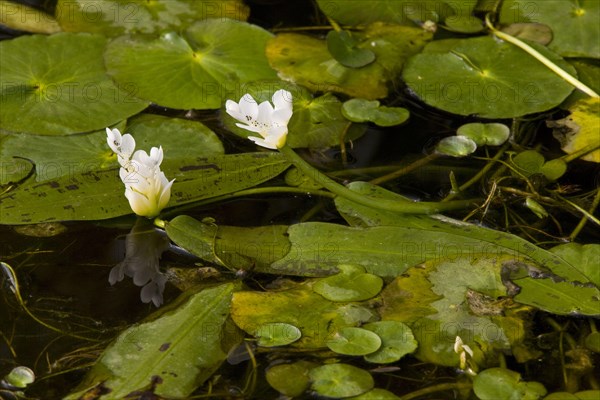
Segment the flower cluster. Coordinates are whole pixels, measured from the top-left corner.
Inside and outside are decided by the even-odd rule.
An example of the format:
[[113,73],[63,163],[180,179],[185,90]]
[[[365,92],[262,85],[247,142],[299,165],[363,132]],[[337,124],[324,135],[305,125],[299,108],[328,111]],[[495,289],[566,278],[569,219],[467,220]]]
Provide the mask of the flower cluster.
[[106,128],[108,145],[117,155],[121,168],[119,172],[120,177],[125,185],[125,195],[132,209],[137,215],[150,218],[156,217],[169,201],[171,188],[174,180],[168,181],[164,173],[159,169],[163,159],[163,152],[162,147],[153,147],[149,155],[143,150],[135,150],[135,139],[129,134],[121,135],[120,130]]
[[261,137],[251,136],[247,138],[259,145],[271,149],[277,149],[282,148],[285,144],[288,131],[287,125],[293,113],[292,94],[288,91],[281,89],[273,94],[272,99],[273,105],[267,101],[258,104],[253,97],[249,94],[244,95],[238,103],[231,100],[227,100],[226,105],[226,112],[231,116],[242,123],[235,123],[239,127],[259,134]]

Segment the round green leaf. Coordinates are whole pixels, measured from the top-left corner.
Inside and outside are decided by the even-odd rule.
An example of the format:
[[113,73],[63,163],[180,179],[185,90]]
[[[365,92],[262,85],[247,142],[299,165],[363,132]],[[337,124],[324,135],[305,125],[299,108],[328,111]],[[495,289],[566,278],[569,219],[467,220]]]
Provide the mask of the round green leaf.
[[[403,78],[408,85],[425,103],[449,112],[461,115],[474,115],[485,118],[511,118],[548,110],[558,105],[573,91],[573,87],[541,63],[514,45],[487,36],[460,40],[452,40],[446,45],[426,46],[423,52],[414,56],[407,62],[403,72]],[[574,68],[557,55],[532,42],[533,47],[559,66],[571,74],[576,75]]]
[[471,139],[467,137],[463,136],[451,136],[443,139],[438,143],[435,150],[439,153],[450,156],[457,157],[462,157],[466,156],[475,152],[477,148],[477,144]]
[[333,351],[340,354],[356,356],[369,354],[378,350],[382,344],[380,337],[375,333],[373,331],[356,327],[345,327],[334,334],[333,337],[326,342],[327,347]]
[[[292,94],[293,108],[293,114],[288,124],[287,144],[294,148],[304,147],[315,148],[324,148],[339,145],[341,136],[346,132],[344,138],[349,141],[359,137],[365,132],[365,125],[353,124],[348,130],[348,122],[341,113],[341,103],[332,93],[327,93],[319,97],[314,98],[308,90],[302,87],[278,80],[272,81],[253,82],[240,88],[236,93],[228,97],[237,102],[244,94],[249,93],[257,102],[270,101],[274,92],[283,88]],[[236,126],[236,121],[225,112],[225,103],[221,110],[221,117],[226,128],[237,135],[245,138],[255,134]]]
[[19,366],[12,369],[9,374],[4,377],[4,381],[11,386],[16,388],[23,389],[35,381],[35,374],[29,367]]
[[396,321],[379,321],[364,325],[363,328],[372,331],[378,335],[382,342],[381,347],[375,352],[364,356],[365,360],[374,363],[391,363],[399,360],[407,354],[411,353],[417,348],[418,344],[411,330],[406,324]]
[[527,177],[539,173],[545,162],[543,155],[533,150],[527,150],[518,154],[514,157],[512,159],[513,164],[515,165],[518,171]]
[[177,0],[159,1],[137,0],[98,0],[91,2],[87,0],[58,0],[56,7],[56,17],[64,31],[101,33],[106,36],[114,37],[126,34],[134,34],[139,33],[150,34],[172,30],[179,30],[185,28],[195,21],[210,18],[228,18],[242,20],[246,20],[249,13],[248,7],[244,5],[242,0],[223,0],[216,2],[212,0]]
[[276,79],[275,72],[269,67],[264,52],[266,42],[273,35],[257,26],[229,19],[211,19],[198,22],[187,29],[181,35],[174,32],[165,33],[157,39],[145,37],[132,37],[124,36],[116,39],[108,45],[105,56],[108,73],[120,84],[134,84],[138,90],[137,95],[160,105],[180,109],[212,109],[219,108],[227,97],[246,82],[265,79]]
[[502,368],[489,368],[476,375],[473,381],[473,389],[478,398],[482,400],[497,400],[501,399],[514,400],[533,400],[542,398],[546,394],[546,390],[543,385],[537,382],[527,382],[521,381],[521,376],[516,372]]
[[484,28],[484,24],[482,20],[478,18],[471,15],[464,15],[460,14],[458,15],[449,17],[444,20],[445,28],[453,32],[465,33],[469,33],[469,34],[481,32]]
[[284,323],[268,323],[259,326],[253,334],[257,339],[257,343],[259,346],[268,347],[283,346],[297,341],[302,335],[300,330],[296,327],[290,324]]
[[107,39],[100,35],[60,33],[51,36],[33,35],[0,42],[0,84],[2,91],[0,98],[0,128],[8,131],[32,133],[42,135],[64,135],[101,129],[137,113],[146,107],[148,103],[137,98],[137,87],[130,80],[117,87],[106,73],[102,56]]
[[329,300],[341,302],[360,301],[366,300],[375,296],[380,292],[383,286],[383,280],[379,276],[361,271],[351,270],[352,266],[341,265],[337,267],[342,271],[335,275],[319,279],[313,286],[313,290]]
[[457,130],[457,135],[467,137],[471,139],[479,146],[489,145],[494,146],[498,146],[504,143],[510,137],[510,130],[506,125],[499,123],[470,123],[460,126]]
[[357,47],[358,41],[352,37],[349,31],[339,31],[332,30],[327,35],[326,39],[327,43],[327,47],[331,55],[341,64],[347,67],[354,68],[359,68],[371,63],[376,59],[375,55],[371,50]]
[[342,108],[342,114],[351,121],[356,122],[364,122],[369,121],[384,127],[398,125],[406,121],[409,117],[409,112],[406,108],[380,106],[379,101],[375,100],[372,101],[364,99],[351,99],[343,103]]
[[567,163],[563,160],[558,158],[544,163],[540,170],[540,171],[547,179],[552,180],[556,180],[563,176],[567,170]]
[[293,397],[299,396],[310,387],[310,383],[309,374],[310,370],[318,366],[316,363],[302,360],[294,363],[274,365],[268,368],[266,372],[266,378],[268,383],[275,389],[286,396]]
[[600,3],[596,0],[561,0],[545,1],[515,0],[504,0],[502,4],[500,15],[500,23],[504,24],[516,22],[533,22],[548,25],[552,30],[553,38],[548,47],[559,54],[566,57],[581,57],[600,58],[600,42],[598,38],[600,34]]
[[590,350],[596,353],[600,353],[600,332],[595,331],[597,332],[593,332],[586,337],[585,342],[585,347]]
[[355,396],[362,394],[370,390],[374,387],[374,381],[372,376],[366,371],[347,364],[337,363],[320,366],[310,371],[310,378],[312,382],[311,388],[320,396],[336,398],[341,398]]

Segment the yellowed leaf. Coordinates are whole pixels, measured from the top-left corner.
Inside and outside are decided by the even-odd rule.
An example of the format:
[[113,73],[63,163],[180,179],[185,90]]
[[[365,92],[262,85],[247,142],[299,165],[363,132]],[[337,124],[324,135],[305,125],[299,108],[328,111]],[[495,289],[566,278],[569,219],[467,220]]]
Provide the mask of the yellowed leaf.
[[[562,150],[569,154],[588,148],[592,149],[600,147],[600,98],[588,98],[579,100],[570,107],[571,114],[567,117],[563,119],[549,122],[548,126],[554,128],[553,136],[561,142]],[[581,157],[585,160],[600,163],[600,150],[596,150]]]

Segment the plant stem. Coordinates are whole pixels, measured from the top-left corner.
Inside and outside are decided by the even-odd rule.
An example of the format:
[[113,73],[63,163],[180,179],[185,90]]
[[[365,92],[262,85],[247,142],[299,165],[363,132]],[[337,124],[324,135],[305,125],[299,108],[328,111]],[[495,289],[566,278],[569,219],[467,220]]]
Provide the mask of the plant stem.
[[425,214],[436,213],[450,210],[463,209],[473,205],[479,199],[462,200],[442,203],[440,202],[406,202],[373,197],[362,195],[343,186],[329,178],[313,167],[296,153],[292,148],[286,145],[279,149],[279,150],[286,158],[306,175],[313,180],[332,192],[336,195],[366,206],[378,209],[403,213],[416,214]]
[[369,183],[376,185],[395,179],[412,171],[415,169],[427,164],[432,161],[441,156],[441,155],[437,153],[433,153],[429,155],[414,162],[407,166],[401,168],[393,172],[383,176],[373,179]]
[[[575,228],[571,233],[569,237],[570,241],[574,241],[587,222],[589,216],[584,215],[578,224]],[[594,216],[593,215],[600,202],[600,189],[597,189],[596,193],[589,211],[588,210],[588,215]]]
[[600,97],[596,92],[569,74],[532,47],[519,39],[496,29],[491,22],[488,14],[485,18],[486,25],[492,32],[495,36],[512,44],[520,48],[535,58],[566,81],[575,87],[591,97],[598,98]]

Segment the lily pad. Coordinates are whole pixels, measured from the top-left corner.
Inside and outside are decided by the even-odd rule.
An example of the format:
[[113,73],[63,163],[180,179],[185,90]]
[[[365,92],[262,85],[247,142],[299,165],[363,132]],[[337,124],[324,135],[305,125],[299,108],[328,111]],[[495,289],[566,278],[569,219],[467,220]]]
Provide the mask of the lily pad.
[[329,300],[334,301],[361,301],[366,300],[375,296],[380,292],[383,286],[383,281],[379,276],[371,274],[365,273],[362,267],[357,268],[352,266],[342,264],[337,267],[341,273],[328,277],[319,279],[313,286],[313,290]]
[[0,68],[2,72],[0,79],[1,94],[0,99],[0,128],[7,131],[30,133],[40,135],[64,135],[101,129],[116,123],[143,110],[149,103],[137,97],[137,87],[129,81],[120,86],[115,85],[106,72],[104,65],[103,54],[107,39],[101,35],[59,33],[49,36],[38,35],[24,36],[0,42]]
[[366,371],[348,364],[337,363],[333,364],[329,364],[314,368],[310,372],[310,377],[312,382],[311,389],[321,396],[336,398],[341,398],[355,396],[362,394],[370,390],[374,387],[374,381],[372,376]]
[[345,327],[334,333],[327,341],[326,344],[329,349],[337,353],[346,355],[357,356],[369,354],[377,351],[380,347],[382,342],[379,336],[373,331],[356,327]]
[[266,370],[266,380],[272,387],[284,395],[292,397],[300,396],[303,393],[309,388],[310,384],[309,371],[318,366],[315,362],[302,360],[293,363],[273,365]]
[[498,146],[507,141],[510,135],[510,130],[506,125],[499,123],[470,123],[460,126],[457,130],[457,135],[467,137],[474,141],[479,146],[489,145],[494,146]]
[[518,172],[527,177],[530,177],[536,174],[541,174],[550,180],[555,180],[560,178],[567,170],[567,165],[565,161],[559,158],[546,162],[544,156],[534,150],[526,150],[514,156],[511,160]]
[[436,146],[435,151],[441,154],[454,157],[464,157],[473,153],[477,150],[477,144],[473,140],[468,137],[464,136],[452,136],[441,139]]
[[364,356],[365,360],[369,362],[382,364],[396,362],[406,355],[414,352],[418,345],[411,330],[406,324],[396,321],[379,321],[363,325],[363,328],[374,332],[381,338],[381,347],[375,352]]
[[87,0],[57,0],[55,15],[64,31],[101,33],[106,36],[113,37],[120,36],[124,34],[135,34],[139,33],[152,34],[170,30],[184,29],[196,21],[209,18],[246,20],[249,14],[249,8],[240,0],[222,0],[217,2],[210,0],[180,0],[158,1],[136,0],[101,0],[91,3]]
[[370,100],[386,97],[389,89],[388,84],[397,80],[405,60],[412,55],[418,53],[427,41],[432,39],[431,33],[418,28],[376,23],[369,26],[362,32],[354,34],[359,42],[356,47],[362,49],[368,49],[376,55],[376,61],[359,69],[346,67],[334,59],[327,48],[326,41],[310,36],[293,33],[281,33],[268,42],[266,51],[269,62],[279,73],[281,78],[302,85],[315,92],[324,92],[331,91],[344,93],[353,97],[358,97]]
[[[561,143],[562,150],[569,154],[577,152],[586,148],[593,149],[600,147],[600,135],[597,134],[600,130],[600,99],[596,98],[586,98],[578,101],[568,109],[572,113],[566,118],[552,122],[548,122],[548,126],[554,128],[553,134]],[[595,150],[582,157],[582,159],[598,163],[600,162],[600,150]]]
[[109,389],[112,398],[126,398],[129,393],[147,388],[154,382],[154,393],[162,397],[175,398],[186,398],[198,386],[211,376],[226,358],[229,350],[241,337],[234,327],[226,325],[232,293],[236,289],[236,285],[229,283],[200,291],[191,295],[183,295],[175,308],[160,310],[154,320],[130,327],[122,333],[103,353],[76,392],[65,398],[70,399],[78,399],[89,389],[100,384]]
[[284,323],[268,323],[259,326],[253,334],[257,339],[257,343],[259,346],[268,347],[283,346],[297,341],[302,335],[300,330],[296,327],[290,324]]
[[346,67],[355,68],[359,68],[371,63],[375,60],[376,56],[371,50],[357,47],[358,42],[349,31],[339,31],[332,30],[327,35],[326,39],[327,43],[327,47],[331,55],[341,64]]
[[108,45],[105,56],[108,72],[118,83],[133,85],[138,96],[163,106],[179,109],[217,109],[238,86],[251,81],[276,78],[275,72],[270,68],[264,55],[265,44],[273,35],[257,26],[231,19],[208,19],[194,24],[179,34],[174,32],[164,33],[158,39],[141,36],[125,36],[115,39]]
[[381,106],[378,100],[355,99],[351,99],[343,103],[342,110],[342,114],[351,121],[356,122],[364,122],[369,121],[374,123],[379,126],[387,127],[401,124],[409,118],[409,112],[407,109],[399,107],[391,107]]
[[548,46],[552,50],[565,57],[581,57],[600,58],[600,43],[598,39],[600,35],[600,26],[598,22],[600,18],[600,3],[595,0],[557,0],[549,1],[539,0],[535,1],[525,0],[507,0],[502,2],[502,7],[500,11],[500,22],[504,24],[518,22],[533,22],[547,25],[552,29],[553,39]]
[[[274,91],[284,88],[292,94],[293,108],[293,114],[288,124],[287,144],[293,148],[306,147],[319,149],[339,145],[342,139],[347,140],[353,140],[359,137],[364,133],[366,126],[358,124],[353,124],[349,127],[348,122],[343,116],[341,110],[342,104],[331,92],[314,98],[307,89],[302,87],[278,80],[273,81],[253,82],[240,88],[230,98],[237,100],[248,92],[257,102],[270,101]],[[226,128],[237,135],[245,138],[254,134],[235,125],[236,121],[224,112],[224,104],[221,110],[221,117]]]
[[[548,110],[558,105],[573,91],[573,87],[535,59],[519,48],[507,42],[498,41],[491,37],[479,37],[459,40],[451,39],[445,47],[438,43],[434,47],[426,46],[423,52],[412,57],[407,63],[403,71],[403,77],[409,87],[426,103],[434,107],[459,115],[474,115],[484,118],[511,118]],[[557,55],[538,45],[532,44],[533,47],[572,75],[576,75],[575,69]],[[444,74],[438,73],[441,65],[444,69]]]
[[4,0],[0,0],[0,24],[8,27],[12,29],[35,33],[52,34],[60,32],[61,28],[53,16],[37,9],[20,3]]
[[483,371],[474,377],[473,382],[473,390],[479,399],[484,400],[496,400],[500,399],[521,400],[534,400],[543,398],[547,392],[544,386],[538,382],[530,382],[522,381],[519,373],[503,368],[491,368]]

